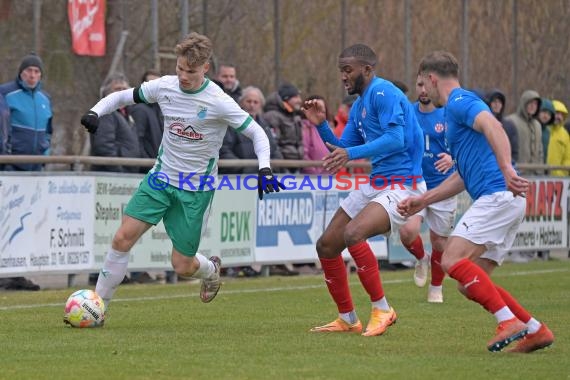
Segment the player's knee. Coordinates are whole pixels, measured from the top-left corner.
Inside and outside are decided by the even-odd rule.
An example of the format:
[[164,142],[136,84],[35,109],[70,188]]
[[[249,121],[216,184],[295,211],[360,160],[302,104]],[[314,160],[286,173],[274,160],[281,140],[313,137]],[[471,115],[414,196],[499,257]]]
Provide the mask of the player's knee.
[[177,275],[188,277],[192,276],[199,268],[199,264],[198,260],[193,257],[188,257],[186,256],[173,254],[172,257],[171,262],[173,269]]
[[415,239],[417,235],[416,232],[409,229],[404,226],[399,230],[400,240],[402,244],[406,246],[412,244]]
[[432,242],[432,249],[441,252],[443,252],[445,248],[446,239],[445,238],[441,238],[439,239],[434,239]]
[[349,223],[345,229],[343,237],[344,237],[344,240],[347,247],[350,247],[366,239],[366,238],[362,233],[361,229],[354,225],[350,223]]
[[444,272],[448,274],[450,269],[457,261],[453,255],[452,255],[447,252],[445,252],[442,256],[441,263],[441,267]]
[[319,257],[322,258],[330,258],[334,257],[333,247],[332,246],[332,242],[324,236],[321,236],[317,241],[316,245],[316,249]]
[[129,252],[132,247],[136,241],[134,236],[132,236],[124,229],[120,228],[114,235],[112,243],[112,247],[116,250],[120,252]]

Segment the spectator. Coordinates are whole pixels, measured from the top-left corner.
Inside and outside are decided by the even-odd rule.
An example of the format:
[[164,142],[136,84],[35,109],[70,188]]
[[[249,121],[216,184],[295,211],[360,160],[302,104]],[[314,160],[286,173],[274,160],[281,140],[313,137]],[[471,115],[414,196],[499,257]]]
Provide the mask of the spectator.
[[[39,56],[33,53],[23,58],[20,65],[17,78],[13,81],[0,85],[0,93],[4,98],[10,110],[10,135],[11,154],[18,155],[48,155],[52,131],[52,109],[49,95],[42,90],[43,63]],[[41,164],[12,164],[6,166],[5,170],[24,171],[39,171],[43,168]]]
[[[129,113],[134,121],[138,135],[140,152],[141,158],[149,158],[156,159],[162,139],[164,127],[164,119],[158,103],[139,103],[127,107]],[[158,282],[147,272],[130,272],[130,281],[142,284],[154,283]],[[142,76],[141,83],[160,78],[161,76],[160,72],[155,69],[148,69]],[[170,283],[174,283],[174,271],[166,271],[166,281]],[[146,173],[149,171],[149,167],[141,167],[139,172]]]
[[551,100],[542,97],[541,102],[540,110],[537,118],[541,125],[542,129],[542,139],[544,158],[544,162],[546,163],[548,155],[548,148],[550,137],[550,133],[551,127],[554,122],[555,118],[555,110]]
[[[270,145],[270,159],[282,159],[282,156],[277,146],[271,130],[262,115],[262,110],[265,103],[265,99],[261,90],[256,87],[250,86],[243,89],[242,95],[239,100],[239,104],[243,110],[247,111],[252,117],[264,130],[268,137]],[[253,141],[239,133],[232,128],[228,128],[220,151],[220,159],[257,159],[254,148]],[[232,277],[253,277],[261,274],[250,266],[243,266],[241,267],[230,267],[225,270],[225,274]],[[219,167],[219,174],[233,174],[256,173],[258,167]]]
[[[139,145],[140,149],[140,156],[143,158],[150,158],[155,159],[158,155],[159,148],[162,140],[164,125],[163,115],[157,103],[148,104],[144,103],[138,103],[127,108],[134,121],[138,132]],[[160,71],[153,69],[146,71],[143,75],[141,83],[160,78]],[[141,168],[142,173],[148,172],[148,168]]]
[[518,148],[519,144],[518,137],[518,133],[516,128],[512,122],[503,119],[503,115],[506,103],[506,97],[499,89],[492,89],[487,95],[484,100],[490,108],[491,112],[499,122],[501,122],[503,128],[508,137],[511,148],[511,157],[513,164],[517,162],[518,158]]
[[[129,113],[127,107],[123,107],[107,115],[102,116],[99,120],[99,127],[97,133],[91,135],[91,156],[116,157],[140,158],[139,138],[133,117]],[[111,76],[105,80],[102,86],[102,98],[112,93],[123,90],[128,89],[129,85],[128,81],[123,74],[118,73]],[[95,165],[91,168],[95,171],[118,172],[128,172],[135,173],[139,171],[138,167],[131,166],[111,165]]]
[[392,83],[406,95],[408,95],[407,94],[409,90],[408,86],[403,82],[399,80],[391,80]]
[[236,68],[233,64],[225,63],[221,63],[217,75],[217,81],[223,85],[222,89],[229,95],[238,103],[240,98],[242,95],[242,91],[239,80],[237,78]]
[[[552,102],[555,110],[555,120],[551,130],[548,152],[547,163],[549,165],[555,165],[570,166],[570,136],[564,127],[564,123],[567,117],[568,113],[567,107],[562,102],[554,99]],[[566,177],[570,175],[568,170],[552,170],[550,174],[554,176]]]
[[[272,129],[276,135],[277,143],[280,149],[284,159],[293,160],[302,160],[304,156],[302,136],[302,121],[300,111],[302,101],[299,90],[293,85],[289,83],[285,83],[280,85],[277,92],[270,95],[267,100],[264,116]],[[290,172],[298,172],[297,168],[290,168]]]
[[[518,136],[518,159],[517,163],[543,164],[544,160],[542,141],[542,131],[540,123],[535,118],[540,108],[541,100],[538,92],[531,90],[525,90],[521,97],[516,112],[506,117],[506,121],[512,122],[517,130]],[[533,174],[540,174],[538,171]]]
[[[123,157],[140,158],[139,138],[133,117],[129,113],[126,106],[106,115],[99,117],[99,127],[96,134],[91,134],[91,156],[116,157]],[[129,87],[128,81],[122,73],[117,73],[108,77],[104,82],[101,88],[101,97],[103,98],[112,93],[130,88]],[[91,169],[95,171],[114,172],[128,172],[135,173],[141,170],[137,167],[132,166],[110,165],[93,165]],[[89,284],[95,284],[98,277],[98,273],[90,273],[89,278]],[[122,283],[129,283],[131,281],[126,275]]]
[[[0,94],[0,155],[5,155],[10,154],[9,140],[10,122],[10,111],[8,106],[3,96]],[[0,164],[0,171],[4,170],[4,164]]]
[[[23,58],[20,64],[17,78],[13,81],[0,85],[0,96],[4,97],[5,107],[0,106],[2,121],[6,122],[6,118],[9,114],[9,126],[0,127],[0,152],[9,153],[17,155],[48,155],[52,131],[52,119],[53,115],[50,98],[42,89],[43,63],[40,57],[32,53]],[[31,290],[36,291],[40,289],[38,285],[23,277],[0,279],[0,288],[15,290]],[[43,168],[41,164],[12,164],[4,166],[4,170],[23,171],[39,171]]]
[[[243,110],[247,111],[252,117],[264,130],[269,138],[271,154],[270,159],[283,159],[272,132],[262,114],[262,110],[265,103],[265,99],[260,89],[256,87],[250,86],[244,89],[239,100],[239,104]],[[253,142],[248,138],[237,132],[232,128],[228,128],[220,152],[220,159],[256,159]],[[232,174],[257,173],[257,167],[222,167],[218,170],[220,174]]]
[[[308,119],[303,119],[302,124],[304,156],[303,159],[309,161],[317,160],[319,161],[329,154],[329,151],[320,136],[315,125],[311,123]],[[319,167],[308,167],[302,168],[301,173],[308,174],[318,175],[328,172],[321,166]],[[327,120],[331,119],[325,100],[321,95],[312,95],[305,100],[315,100],[320,103],[325,110]]]

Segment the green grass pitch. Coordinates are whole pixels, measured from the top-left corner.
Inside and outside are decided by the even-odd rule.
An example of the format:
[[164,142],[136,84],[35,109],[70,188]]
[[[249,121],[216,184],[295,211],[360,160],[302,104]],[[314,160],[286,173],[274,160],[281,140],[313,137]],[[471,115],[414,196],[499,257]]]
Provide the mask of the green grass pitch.
[[[425,301],[427,288],[419,289],[413,283],[411,270],[381,273],[387,298],[398,314],[399,320],[384,336],[367,338],[356,334],[314,334],[307,332],[311,327],[328,322],[336,317],[336,309],[326,289],[322,276],[274,277],[241,280],[227,279],[216,299],[211,304],[202,304],[198,298],[199,283],[170,285],[122,285],[110,307],[110,317],[102,329],[76,329],[64,326],[62,319],[64,302],[74,289],[0,293],[0,379],[353,379],[570,379],[570,261],[534,262],[526,264],[507,264],[497,270],[492,278],[519,299],[538,319],[546,321],[557,338],[552,348],[529,354],[489,353],[485,347],[495,328],[494,318],[476,304],[463,298],[455,289],[455,281],[448,279],[444,282],[445,304],[429,304]],[[370,304],[355,275],[350,275],[351,288],[357,312],[364,324],[368,322]]]

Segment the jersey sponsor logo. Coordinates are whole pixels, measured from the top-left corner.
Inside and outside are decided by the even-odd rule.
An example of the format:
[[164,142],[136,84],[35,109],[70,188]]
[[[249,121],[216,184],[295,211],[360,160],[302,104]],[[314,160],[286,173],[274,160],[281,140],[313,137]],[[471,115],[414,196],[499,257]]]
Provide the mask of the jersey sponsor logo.
[[196,141],[197,140],[204,140],[204,135],[195,131],[195,130],[191,125],[185,126],[184,124],[175,122],[169,125],[169,133],[176,136],[184,138],[184,139]]
[[437,123],[434,128],[437,133],[440,133],[444,131],[445,130],[445,126],[441,123]]
[[201,106],[200,105],[197,115],[200,120],[202,120],[206,118],[207,114],[207,107]]

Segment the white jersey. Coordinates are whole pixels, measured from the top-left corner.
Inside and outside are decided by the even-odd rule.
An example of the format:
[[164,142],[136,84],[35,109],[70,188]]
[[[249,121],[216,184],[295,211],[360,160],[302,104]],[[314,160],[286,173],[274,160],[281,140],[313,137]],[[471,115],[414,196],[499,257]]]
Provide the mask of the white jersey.
[[251,116],[239,107],[233,99],[207,78],[202,86],[193,92],[180,89],[177,76],[164,76],[141,84],[139,95],[146,103],[158,103],[164,116],[164,132],[156,163],[150,172],[154,173],[159,172],[164,173],[156,178],[168,180],[171,185],[187,191],[210,190],[217,186],[217,163],[221,146],[228,126],[242,132],[253,122]]

